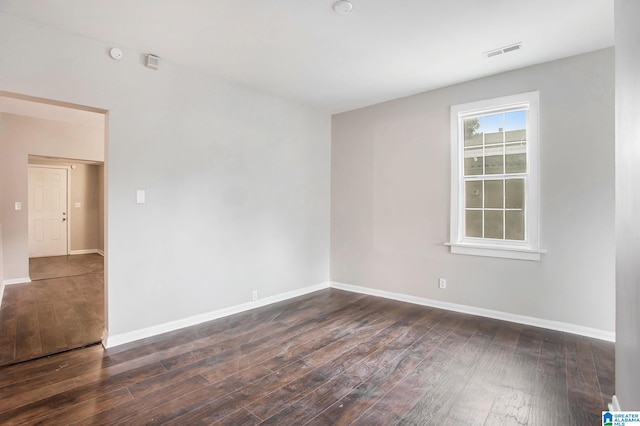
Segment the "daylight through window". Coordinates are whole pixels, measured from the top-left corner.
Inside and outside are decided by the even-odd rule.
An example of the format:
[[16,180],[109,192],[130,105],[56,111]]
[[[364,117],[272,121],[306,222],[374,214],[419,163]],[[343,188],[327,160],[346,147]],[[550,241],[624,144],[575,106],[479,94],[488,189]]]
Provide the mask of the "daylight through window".
[[520,110],[463,118],[464,134],[464,183],[465,237],[523,241],[525,237],[525,190],[527,178],[527,110]]
[[[458,253],[521,258],[538,258],[537,223],[538,218],[537,173],[537,121],[538,93],[534,92],[452,107],[452,225],[451,240],[452,252]],[[468,248],[477,249],[491,249],[491,252],[469,252]],[[532,256],[525,252],[535,252]]]

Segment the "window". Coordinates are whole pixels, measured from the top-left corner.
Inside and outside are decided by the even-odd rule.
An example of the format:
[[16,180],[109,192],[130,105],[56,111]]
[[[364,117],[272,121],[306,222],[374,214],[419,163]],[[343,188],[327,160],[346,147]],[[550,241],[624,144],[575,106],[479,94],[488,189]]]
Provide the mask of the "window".
[[538,246],[538,91],[523,94],[452,106],[451,111],[452,173],[451,212],[451,252],[455,253],[532,260],[538,260],[542,252]]

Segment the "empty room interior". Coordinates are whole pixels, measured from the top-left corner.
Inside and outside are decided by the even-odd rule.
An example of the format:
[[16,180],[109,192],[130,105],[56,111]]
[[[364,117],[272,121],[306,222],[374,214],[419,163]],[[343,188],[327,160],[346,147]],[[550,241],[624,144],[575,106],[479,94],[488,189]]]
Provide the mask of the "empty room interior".
[[604,414],[640,410],[640,190],[640,27],[640,2],[630,0],[506,1],[316,0],[312,2],[240,0],[236,2],[167,1],[161,2],[0,0],[0,424],[305,424],[600,425]]

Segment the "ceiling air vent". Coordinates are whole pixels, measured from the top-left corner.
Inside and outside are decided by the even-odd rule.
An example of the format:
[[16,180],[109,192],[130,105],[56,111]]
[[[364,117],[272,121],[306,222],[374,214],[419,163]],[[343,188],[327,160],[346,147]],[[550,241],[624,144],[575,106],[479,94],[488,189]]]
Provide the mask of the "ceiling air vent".
[[488,58],[507,53],[521,49],[523,43],[520,42],[500,48],[489,51],[484,53]]
[[158,70],[159,68],[160,62],[160,58],[157,56],[151,54],[147,54],[146,57],[145,61],[145,65],[146,67],[154,70]]

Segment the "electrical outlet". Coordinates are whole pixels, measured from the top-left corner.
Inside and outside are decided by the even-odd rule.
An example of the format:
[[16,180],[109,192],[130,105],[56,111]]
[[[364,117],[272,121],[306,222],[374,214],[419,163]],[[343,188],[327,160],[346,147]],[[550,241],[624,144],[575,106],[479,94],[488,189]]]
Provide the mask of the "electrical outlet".
[[439,288],[442,289],[446,289],[446,279],[442,278],[440,278],[439,281]]
[[257,290],[253,290],[252,293],[252,301],[257,301],[258,299],[258,292]]

